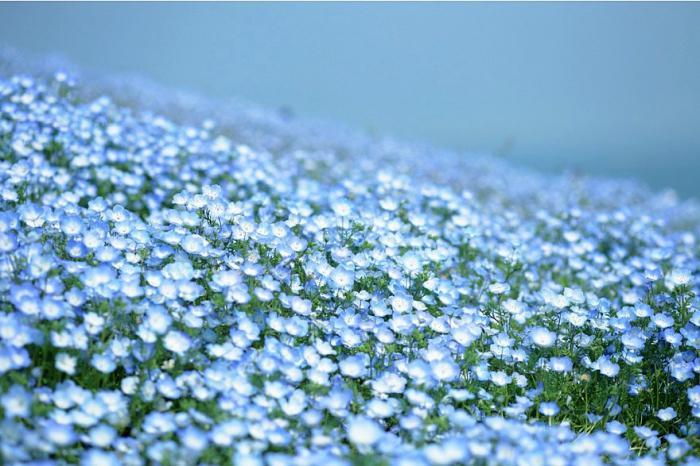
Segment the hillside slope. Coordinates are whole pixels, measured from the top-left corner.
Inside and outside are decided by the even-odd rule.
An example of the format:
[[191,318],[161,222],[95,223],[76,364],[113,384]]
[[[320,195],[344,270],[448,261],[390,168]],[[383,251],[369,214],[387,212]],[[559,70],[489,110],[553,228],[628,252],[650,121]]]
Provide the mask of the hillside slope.
[[40,461],[89,464],[464,464],[699,464],[700,332],[697,205],[623,181],[537,174],[488,157],[470,157],[250,108],[236,108],[172,96],[163,90],[104,84],[81,87],[65,74],[38,73],[0,80],[0,436],[0,452],[6,465]]

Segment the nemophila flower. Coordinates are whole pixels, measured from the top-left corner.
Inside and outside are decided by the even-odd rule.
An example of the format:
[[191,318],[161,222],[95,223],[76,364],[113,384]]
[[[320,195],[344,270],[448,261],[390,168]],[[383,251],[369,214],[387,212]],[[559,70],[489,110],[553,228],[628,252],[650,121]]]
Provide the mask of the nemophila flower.
[[634,329],[629,332],[623,334],[620,339],[621,343],[627,348],[631,350],[636,351],[641,350],[644,346],[646,340],[645,336],[642,332],[637,329]]
[[667,435],[665,439],[669,442],[669,447],[667,451],[667,457],[671,460],[675,461],[680,459],[688,453],[691,449],[691,447],[687,440],[678,437],[675,435],[671,434]]
[[555,333],[543,327],[534,327],[530,329],[530,337],[533,343],[538,346],[547,348],[552,346],[555,342],[557,337]]
[[59,424],[53,421],[49,421],[44,424],[43,433],[45,439],[56,446],[63,447],[70,445],[76,442],[78,438],[72,426]]
[[599,359],[594,362],[593,367],[597,370],[602,374],[608,377],[613,377],[617,376],[620,370],[620,366],[610,360],[611,359],[602,355]]
[[654,324],[659,328],[664,329],[673,326],[674,320],[670,315],[663,313],[660,313],[653,315],[651,319]]
[[161,307],[152,307],[147,311],[145,321],[151,330],[157,334],[161,334],[165,333],[168,329],[172,321],[172,319],[167,310]]
[[505,386],[511,383],[512,377],[503,371],[494,371],[490,373],[491,382],[498,386]]
[[32,203],[22,204],[19,210],[20,219],[30,228],[36,228],[41,227],[45,222],[49,210]]
[[499,348],[504,349],[510,348],[514,344],[514,339],[504,332],[500,332],[492,337],[493,345]]
[[166,349],[170,351],[179,355],[184,353],[188,351],[192,345],[191,341],[189,337],[183,333],[175,330],[168,331],[163,340],[163,344]]
[[368,402],[367,407],[367,413],[370,417],[375,418],[387,418],[393,415],[395,410],[393,405],[390,401],[374,398]]
[[671,288],[687,285],[691,280],[691,272],[686,269],[673,269],[667,276],[667,281],[670,285]]
[[337,200],[332,204],[332,208],[336,215],[340,217],[346,217],[350,215],[352,211],[352,205],[349,201],[345,200]]
[[61,231],[65,234],[69,236],[77,236],[82,232],[83,228],[83,221],[77,216],[69,215],[62,218],[60,222]]
[[105,424],[101,424],[90,429],[88,436],[89,442],[94,446],[101,448],[109,448],[117,437],[117,431],[111,426]]
[[564,294],[560,294],[553,292],[549,290],[545,290],[543,293],[544,302],[552,306],[557,309],[562,309],[566,308],[569,304],[569,300]]
[[687,392],[688,400],[691,406],[696,407],[700,407],[700,385],[695,385],[695,386],[688,388]]
[[405,270],[410,274],[415,274],[419,272],[422,268],[422,263],[421,258],[416,253],[408,252],[401,257],[401,262]]
[[675,418],[677,414],[675,410],[671,407],[667,407],[669,408],[664,408],[657,411],[656,415],[660,420],[665,421],[669,421]]
[[469,346],[474,342],[480,337],[482,332],[481,327],[469,324],[467,324],[452,329],[451,332],[453,339],[460,344],[465,346]]
[[89,288],[96,288],[114,281],[116,275],[111,267],[104,265],[91,268],[86,271],[82,282]]
[[32,401],[32,395],[19,385],[12,385],[7,392],[0,397],[0,402],[7,418],[18,418],[28,417],[30,413]]
[[368,355],[363,354],[358,354],[358,355],[347,357],[339,363],[340,372],[344,375],[349,377],[356,378],[364,377],[367,373],[368,369],[367,368],[369,361]]
[[516,316],[522,314],[526,308],[525,304],[519,301],[512,299],[508,299],[503,302],[502,306],[505,310],[511,314],[516,315]]
[[400,295],[395,295],[390,298],[390,304],[394,312],[402,313],[409,312],[413,307],[413,301],[411,297],[403,294],[398,294]]
[[445,359],[436,361],[431,364],[432,373],[435,378],[440,381],[453,381],[458,377],[460,373],[460,368],[455,362]]
[[[92,465],[157,463],[340,464],[368,460],[395,465],[485,462],[497,464],[694,464],[698,455],[693,441],[700,416],[700,389],[694,381],[699,371],[700,326],[697,239],[698,208],[617,181],[580,179],[572,192],[570,179],[526,173],[502,162],[321,128],[303,121],[285,122],[272,112],[256,109],[255,118],[213,105],[179,109],[193,121],[186,127],[157,114],[122,109],[109,98],[92,98],[64,74],[59,78],[0,78],[0,256],[0,375],[9,383],[0,383],[0,447],[5,462],[18,464],[49,457]],[[170,100],[157,93],[155,108]]]
[[294,296],[291,301],[291,307],[293,311],[299,314],[304,315],[310,315],[311,311],[312,304],[310,300],[303,299],[297,296]]
[[93,312],[89,312],[84,315],[84,324],[86,329],[88,333],[93,334],[97,334],[101,332],[105,326],[106,320],[103,316]]
[[195,235],[188,235],[183,238],[180,243],[181,247],[189,254],[201,254],[205,252],[208,245],[208,241],[200,235],[193,234]]
[[573,366],[571,359],[567,357],[551,357],[549,361],[549,367],[553,372],[567,373],[571,371]]
[[417,359],[410,362],[406,368],[405,371],[411,380],[416,384],[422,384],[426,383],[430,381],[432,377],[432,368],[428,363],[421,359]]
[[115,453],[98,449],[90,449],[83,454],[80,462],[81,466],[115,466],[121,463],[118,457]]
[[538,411],[543,415],[549,417],[556,416],[560,411],[559,406],[554,402],[543,402],[539,404]]
[[611,433],[614,434],[620,435],[624,434],[627,430],[627,427],[623,424],[618,421],[614,420],[609,422],[606,425],[606,431]]
[[643,440],[646,445],[650,448],[654,448],[659,445],[660,441],[658,437],[658,432],[648,427],[644,426],[635,426],[633,429],[636,435]]
[[451,464],[463,461],[469,454],[469,446],[455,439],[449,439],[437,444],[428,445],[424,450],[425,456],[430,463],[431,464]]
[[[393,393],[402,393],[406,385],[406,379],[392,372],[385,372],[380,376],[372,381],[372,386],[375,391],[386,394]],[[446,370],[451,376],[452,369],[450,368]]]
[[663,340],[673,346],[678,346],[683,342],[683,337],[680,333],[676,332],[669,328],[666,328],[662,333]]
[[685,382],[686,380],[690,380],[694,376],[693,372],[693,365],[684,359],[681,355],[677,353],[672,359],[669,363],[668,368],[670,373],[673,378],[680,382]]
[[342,267],[338,267],[332,271],[330,277],[334,286],[342,290],[347,290],[352,288],[355,279],[354,274],[351,270]]
[[2,232],[0,235],[0,253],[9,253],[13,251],[17,248],[18,244],[17,238],[15,234],[11,233]]
[[348,438],[351,442],[359,447],[368,447],[378,443],[384,434],[384,430],[374,421],[368,418],[361,416],[348,419],[347,428]]
[[205,432],[193,426],[189,426],[179,433],[179,438],[182,443],[188,450],[198,452],[204,450],[209,445],[209,440]]
[[55,367],[60,371],[70,375],[74,375],[76,370],[77,363],[77,359],[69,354],[63,353],[58,353],[56,357]]

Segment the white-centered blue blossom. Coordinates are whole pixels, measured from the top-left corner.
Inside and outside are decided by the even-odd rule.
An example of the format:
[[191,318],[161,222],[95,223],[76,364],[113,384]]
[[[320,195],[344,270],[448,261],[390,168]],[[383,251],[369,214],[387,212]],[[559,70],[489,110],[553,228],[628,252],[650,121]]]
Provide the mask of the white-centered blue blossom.
[[536,174],[487,157],[471,157],[280,116],[276,111],[222,107],[147,87],[79,86],[68,73],[0,78],[0,456],[6,464],[144,465],[149,464],[388,464],[698,465],[700,422],[700,279],[700,207],[623,181]]
[[535,327],[530,330],[530,337],[535,345],[546,348],[554,345],[557,336],[555,332],[543,327]]
[[184,353],[188,351],[191,346],[191,341],[189,337],[183,333],[176,330],[170,330],[165,336],[163,340],[163,344],[166,349],[170,351],[179,355]]
[[560,411],[559,406],[554,402],[543,402],[539,404],[538,411],[543,415],[549,417],[556,416]]
[[608,377],[613,377],[617,376],[620,370],[620,366],[614,362],[610,360],[610,358],[605,356],[601,356],[598,360],[596,360],[593,366],[596,369],[602,374]]
[[675,418],[677,414],[674,408],[670,407],[666,408],[664,408],[657,411],[656,415],[660,420],[665,421],[670,421]]
[[347,427],[348,440],[359,447],[369,447],[379,442],[384,435],[383,429],[374,421],[365,417],[359,416],[349,420]]

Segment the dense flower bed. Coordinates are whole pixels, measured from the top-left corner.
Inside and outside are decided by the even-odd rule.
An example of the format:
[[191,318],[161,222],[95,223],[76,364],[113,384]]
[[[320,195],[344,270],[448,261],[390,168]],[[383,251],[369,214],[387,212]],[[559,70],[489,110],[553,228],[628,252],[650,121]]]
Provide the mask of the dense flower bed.
[[347,133],[316,135],[279,122],[268,132],[246,128],[237,136],[225,122],[187,126],[150,113],[115,105],[108,97],[84,100],[65,73],[51,79],[18,77],[0,80],[0,454],[5,464],[49,462],[86,464],[275,464],[515,464],[519,465],[700,464],[700,331],[697,211],[620,181],[540,177],[489,159],[463,160],[424,148],[358,138]]

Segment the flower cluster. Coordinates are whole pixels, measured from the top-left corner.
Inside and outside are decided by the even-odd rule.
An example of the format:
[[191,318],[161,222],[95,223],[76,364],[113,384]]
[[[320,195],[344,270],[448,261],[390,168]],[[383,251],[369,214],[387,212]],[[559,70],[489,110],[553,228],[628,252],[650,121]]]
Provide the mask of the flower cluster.
[[109,97],[82,100],[73,80],[61,72],[51,79],[22,76],[0,80],[0,459],[6,464],[143,465],[147,464],[342,465],[502,464],[507,465],[700,464],[700,262],[699,223],[674,201],[612,180],[546,178],[487,159],[459,159],[413,145],[361,139],[342,132],[317,135],[309,129],[257,131],[237,121],[186,126],[152,113],[116,105]]

